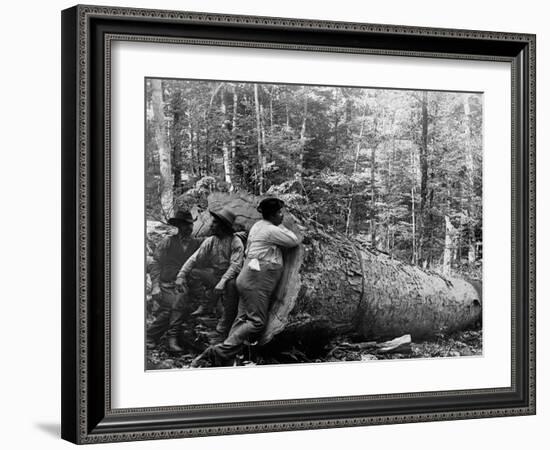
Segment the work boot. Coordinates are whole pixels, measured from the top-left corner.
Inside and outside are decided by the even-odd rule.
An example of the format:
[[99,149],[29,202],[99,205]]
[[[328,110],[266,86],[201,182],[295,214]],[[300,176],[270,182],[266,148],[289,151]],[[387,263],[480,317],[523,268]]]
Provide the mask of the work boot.
[[171,352],[183,352],[183,348],[180,347],[177,342],[177,337],[175,336],[172,336],[168,337],[168,347]]
[[204,293],[204,297],[202,300],[201,305],[190,315],[195,317],[202,316],[214,316],[216,307],[218,302],[218,296],[214,292],[210,290],[206,290]]

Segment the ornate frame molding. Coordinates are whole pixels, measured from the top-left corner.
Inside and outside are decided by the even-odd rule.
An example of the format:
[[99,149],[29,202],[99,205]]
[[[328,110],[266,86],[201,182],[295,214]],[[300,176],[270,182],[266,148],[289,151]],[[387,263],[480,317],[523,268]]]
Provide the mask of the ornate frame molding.
[[[75,443],[90,443],[291,430],[535,414],[535,62],[535,35],[523,34],[278,18],[90,6],[77,6],[63,12],[63,269],[63,363],[62,436]],[[112,410],[110,399],[110,84],[111,43],[116,40],[232,46],[460,59],[475,59],[510,62],[512,66],[512,146],[513,164],[512,259],[513,303],[512,384],[511,388],[352,397],[342,397],[177,407]],[[280,410],[290,406],[327,405],[359,400],[366,402],[396,399],[414,407],[416,401],[427,398],[453,398],[474,399],[481,395],[495,399],[484,408],[444,410],[434,399],[434,407],[405,414],[372,412],[359,415],[344,412],[337,418],[328,417],[304,420],[284,416]],[[172,427],[167,418],[193,410],[208,418],[208,410],[231,408],[254,407],[277,410],[279,420],[261,423],[224,423],[213,421],[210,426],[183,420]],[[312,30],[336,33],[332,42],[276,42],[264,40],[249,41],[207,35],[213,27],[222,31],[222,25],[246,29],[251,34],[262,31],[273,37],[284,31],[291,38],[310,39]],[[192,25],[202,37],[168,36],[124,32],[127,22],[144,28],[154,23],[174,29]],[[346,36],[351,34],[375,42],[373,46],[334,45],[340,42],[346,44]],[[104,366],[94,372],[98,359],[90,354],[90,348],[103,345]],[[90,111],[97,111],[99,106],[103,109],[104,124],[99,127]],[[99,157],[91,151],[91,141],[103,146],[103,156]],[[103,392],[100,404],[91,400],[101,386]],[[448,41],[453,52],[441,51],[441,40]],[[100,190],[90,187],[101,176],[103,182]],[[417,37],[427,38],[428,46],[420,48]],[[402,48],[395,48],[397,37],[404,43]],[[497,395],[507,395],[507,401],[497,401]],[[97,105],[97,97],[101,84],[103,93]],[[101,279],[101,293],[94,282]],[[100,209],[106,214],[100,218],[96,216]],[[104,22],[100,31],[97,26],[100,19]],[[103,297],[104,305],[93,300]],[[99,314],[101,323],[92,318]],[[104,381],[95,379],[103,373]],[[102,79],[97,78],[106,69]]]

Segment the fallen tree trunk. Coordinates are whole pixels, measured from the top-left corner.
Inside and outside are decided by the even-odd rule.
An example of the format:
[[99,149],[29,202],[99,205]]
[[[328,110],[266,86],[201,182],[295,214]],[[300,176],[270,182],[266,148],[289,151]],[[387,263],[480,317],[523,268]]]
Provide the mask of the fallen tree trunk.
[[[299,210],[294,214],[286,213],[284,224],[304,240],[298,248],[285,252],[285,271],[274,297],[270,311],[268,323],[260,342],[266,344],[274,339],[279,342],[287,341],[295,345],[314,346],[337,334],[354,334],[361,339],[392,337],[410,334],[413,340],[463,329],[481,319],[481,299],[476,289],[465,280],[445,277],[393,259],[385,254],[372,251],[338,232],[328,232],[319,224],[300,217]],[[229,207],[236,215],[236,229],[248,230],[261,217],[256,210],[258,198],[243,194],[212,193],[208,198],[209,208]],[[195,226],[195,235],[206,235],[211,218],[208,212],[200,213]]]

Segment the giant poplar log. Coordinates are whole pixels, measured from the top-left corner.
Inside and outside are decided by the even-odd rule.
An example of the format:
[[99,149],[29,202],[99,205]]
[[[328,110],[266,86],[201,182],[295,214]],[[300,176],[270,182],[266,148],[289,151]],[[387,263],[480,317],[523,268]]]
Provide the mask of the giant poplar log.
[[[364,339],[376,339],[411,334],[413,340],[464,329],[481,319],[481,299],[477,289],[463,279],[444,277],[363,247],[357,242],[340,233],[326,230],[322,225],[301,217],[298,209],[293,214],[286,212],[284,223],[304,240],[298,248],[285,252],[285,270],[271,305],[268,323],[259,343],[265,344],[273,340],[313,345],[339,334],[352,334]],[[236,229],[248,230],[261,217],[255,208],[260,199],[244,194],[213,193],[208,198],[209,208],[229,207],[236,215]],[[196,219],[194,234],[206,235],[211,219],[206,211]]]

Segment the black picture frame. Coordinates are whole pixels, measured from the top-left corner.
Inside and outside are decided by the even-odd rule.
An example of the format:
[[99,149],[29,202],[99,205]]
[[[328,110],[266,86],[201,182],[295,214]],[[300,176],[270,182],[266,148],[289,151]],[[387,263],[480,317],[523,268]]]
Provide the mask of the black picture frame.
[[[535,35],[527,34],[429,28],[151,10],[78,5],[62,12],[62,437],[76,444],[322,428],[535,414]],[[117,39],[172,43],[190,40],[227,45],[405,56],[484,60],[510,62],[512,69],[512,174],[512,211],[503,211],[503,218],[512,213],[512,370],[510,387],[478,390],[284,400],[227,404],[145,408],[118,410],[111,408],[110,391],[110,206],[110,67],[110,43]]]

